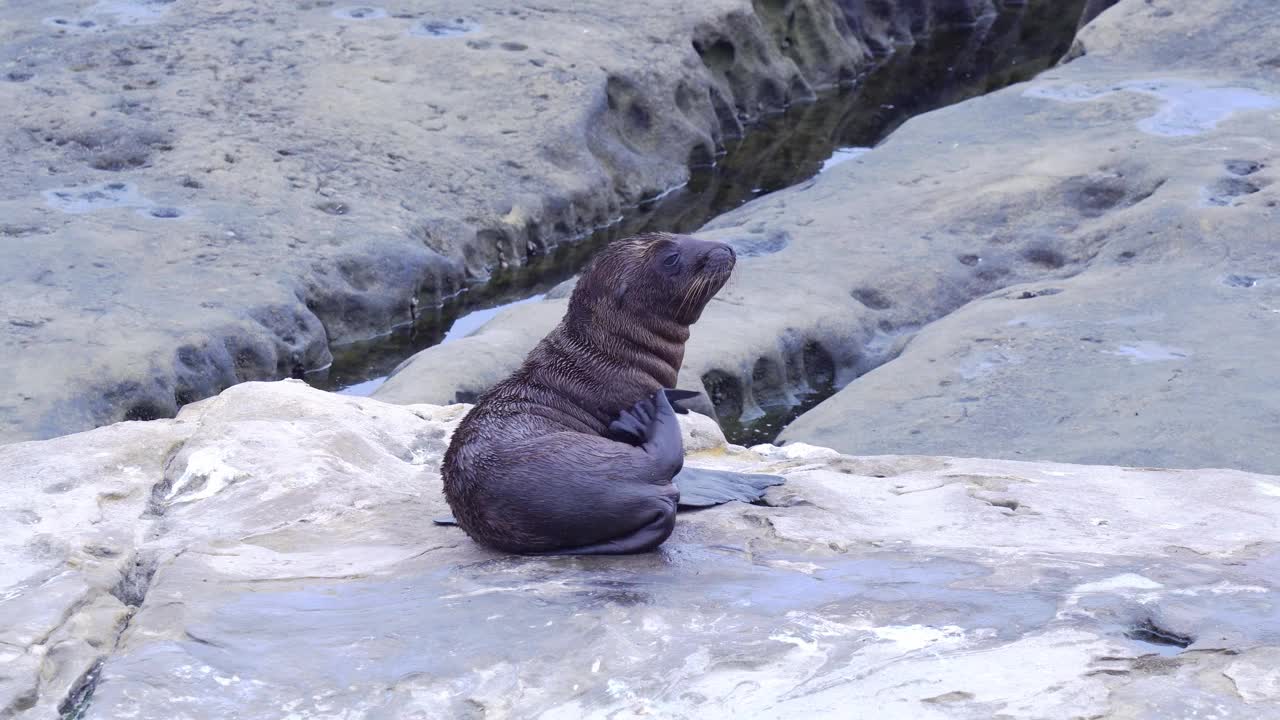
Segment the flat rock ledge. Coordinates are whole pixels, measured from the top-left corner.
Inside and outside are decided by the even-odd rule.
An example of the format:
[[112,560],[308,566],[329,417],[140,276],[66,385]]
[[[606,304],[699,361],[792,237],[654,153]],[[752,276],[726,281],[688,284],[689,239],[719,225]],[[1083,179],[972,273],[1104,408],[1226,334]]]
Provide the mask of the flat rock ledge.
[[173,420],[123,423],[76,435],[1,447],[0,704],[0,717],[164,718],[714,717],[1037,718],[1260,718],[1280,715],[1280,526],[1280,478],[1227,470],[1188,471],[908,456],[851,457],[811,445],[732,447],[708,419],[693,415],[685,426],[690,465],[782,474],[788,479],[759,505],[734,504],[681,515],[675,536],[656,553],[618,558],[523,558],[490,552],[429,518],[446,510],[437,469],[450,432],[467,406],[399,406],[320,392],[295,381],[244,384],[186,408]]

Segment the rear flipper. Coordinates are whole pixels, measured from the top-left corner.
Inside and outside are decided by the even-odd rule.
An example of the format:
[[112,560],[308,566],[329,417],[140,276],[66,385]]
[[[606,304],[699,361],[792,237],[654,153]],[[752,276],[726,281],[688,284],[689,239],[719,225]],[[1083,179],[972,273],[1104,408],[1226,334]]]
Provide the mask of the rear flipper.
[[[763,497],[768,487],[784,484],[784,477],[773,475],[740,473],[731,471],[697,468],[685,466],[675,477],[673,481],[680,492],[678,509],[685,510],[709,507],[733,501],[753,502]],[[442,526],[451,526],[457,524],[454,518],[450,515],[433,518],[434,524]]]
[[740,473],[731,471],[686,467],[672,479],[680,493],[679,510],[709,507],[733,501],[753,502],[763,497],[768,487],[784,484],[784,478],[773,475]]

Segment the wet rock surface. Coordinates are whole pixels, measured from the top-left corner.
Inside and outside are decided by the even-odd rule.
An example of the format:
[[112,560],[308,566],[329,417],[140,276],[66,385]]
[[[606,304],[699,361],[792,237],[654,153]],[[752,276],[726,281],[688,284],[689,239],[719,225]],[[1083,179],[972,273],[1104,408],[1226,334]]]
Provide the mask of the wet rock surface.
[[[1229,467],[1280,473],[1280,457],[1269,438],[1280,428],[1280,388],[1264,358],[1280,353],[1276,289],[1277,196],[1274,174],[1280,95],[1271,67],[1275,30],[1267,3],[1222,0],[1190,9],[1124,0],[1082,29],[1069,61],[1033,81],[914,118],[874,150],[846,160],[803,185],[766,196],[712,222],[700,234],[749,247],[777,237],[776,252],[741,259],[733,279],[693,329],[680,385],[707,390],[712,411],[732,438],[772,439],[790,419],[840,388],[845,389],[792,423],[780,439],[817,443],[853,453],[919,453],[1164,466]],[[380,396],[393,401],[452,401],[458,389],[470,393],[496,372],[470,348],[444,346],[424,352],[389,381]],[[556,313],[522,305],[474,336],[473,347],[521,333],[530,348]]]
[[155,0],[4,4],[0,19],[0,140],[8,158],[0,175],[0,366],[0,441],[47,437],[118,420],[172,416],[180,406],[241,381],[303,375],[328,366],[335,346],[387,333],[472,283],[495,283],[688,178],[690,165],[708,162],[746,123],[855,77],[895,45],[991,14],[992,2],[840,4],[823,0],[614,3],[551,2],[520,9],[441,0],[415,9],[312,3],[174,3]]
[[847,716],[851,707],[889,718],[1066,717],[1186,718],[1209,706],[1222,718],[1259,718],[1280,712],[1277,689],[1280,478],[1232,471],[1185,471],[905,456],[852,457],[809,445],[728,447],[708,418],[684,418],[689,465],[783,474],[788,482],[770,490],[763,505],[733,504],[681,515],[674,537],[655,554],[616,558],[520,558],[483,551],[457,530],[429,523],[445,509],[438,474],[440,455],[465,406],[398,406],[330,394],[290,381],[246,384],[185,408],[176,420],[120,424],[79,435],[0,448],[5,493],[0,498],[6,558],[0,601],[0,716],[109,718],[450,717]]

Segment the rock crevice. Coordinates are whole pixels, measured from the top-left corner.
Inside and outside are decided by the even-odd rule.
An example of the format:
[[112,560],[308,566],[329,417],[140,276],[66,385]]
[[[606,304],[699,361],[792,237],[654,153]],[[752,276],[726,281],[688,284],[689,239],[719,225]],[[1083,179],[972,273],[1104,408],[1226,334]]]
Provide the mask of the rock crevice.
[[534,272],[554,248],[573,244],[635,204],[687,181],[690,163],[710,163],[723,142],[760,117],[811,97],[815,89],[850,81],[891,47],[991,13],[990,0],[938,3],[751,2],[721,0],[698,4],[557,3],[507,12],[448,2],[429,13],[340,15],[314,5],[259,5],[234,14],[147,4],[146,17],[97,7],[47,17],[48,6],[15,8],[0,37],[0,65],[13,68],[0,83],[1,139],[13,161],[0,179],[7,263],[0,276],[0,372],[0,441],[42,438],[120,420],[171,417],[180,407],[238,382],[299,376],[328,367],[332,348],[420,321],[416,309],[433,307],[469,287],[480,294]]
[[[810,182],[765,196],[709,223],[699,234],[750,249],[782,236],[772,253],[744,253],[732,281],[704,313],[687,348],[681,386],[705,389],[711,401],[705,407],[735,440],[806,441],[853,453],[912,453],[1056,459],[1087,463],[1236,468],[1280,472],[1273,432],[1280,396],[1267,368],[1246,358],[1273,356],[1277,313],[1273,225],[1276,212],[1273,154],[1280,89],[1265,72],[1265,53],[1249,55],[1237,43],[1193,41],[1182,56],[1173,52],[1194,22],[1204,37],[1234,38],[1253,32],[1260,6],[1247,0],[1223,0],[1209,9],[1168,14],[1141,2],[1119,2],[1079,31],[1091,53],[1018,85],[911,119],[880,145],[829,169]],[[510,371],[563,312],[561,299],[510,308],[468,339],[423,351],[389,379],[376,396],[393,402],[446,401],[473,396]]]

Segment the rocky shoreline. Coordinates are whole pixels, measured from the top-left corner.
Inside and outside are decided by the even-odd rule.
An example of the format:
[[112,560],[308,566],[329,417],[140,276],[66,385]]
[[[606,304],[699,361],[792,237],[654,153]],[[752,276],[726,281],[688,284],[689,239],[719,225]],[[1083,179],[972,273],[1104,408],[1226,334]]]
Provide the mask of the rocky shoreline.
[[[780,440],[817,443],[855,454],[906,452],[1109,464],[1237,468],[1279,473],[1280,387],[1266,358],[1280,354],[1280,268],[1274,248],[1280,237],[1275,176],[1280,107],[1266,7],[1244,0],[1179,11],[1144,2],[1120,2],[1080,31],[1072,60],[1027,83],[914,118],[878,147],[795,188],[771,194],[711,222],[698,234],[736,244],[743,258],[732,281],[694,329],[680,384],[708,391],[712,413],[732,437],[774,436],[795,413],[844,388],[783,430]],[[469,338],[421,352],[378,390],[375,396],[393,402],[450,402],[471,397],[505,374],[562,313],[563,300],[511,307]],[[1250,35],[1249,42],[1214,41]]]
[[[694,328],[679,386],[707,391],[702,413],[681,417],[688,466],[784,476],[762,499],[680,514],[673,537],[653,554],[535,559],[494,553],[429,520],[446,512],[438,467],[467,400],[509,371],[562,314],[572,280],[502,313],[471,336],[418,353],[371,398],[325,393],[297,380],[258,382],[324,366],[335,342],[366,337],[471,282],[496,281],[639,199],[678,183],[746,121],[855,73],[894,43],[993,18],[988,2],[715,1],[698,5],[545,2],[521,11],[442,2],[429,14],[379,6],[132,2],[11,4],[0,15],[0,131],[11,161],[0,174],[0,374],[0,593],[0,719],[396,718],[869,717],[892,719],[1280,717],[1280,394],[1271,360],[1280,355],[1280,29],[1268,0],[1080,2],[1088,17],[1064,63],[1030,81],[914,118],[873,149],[716,219],[698,234],[735,244],[736,275]],[[779,436],[779,444],[728,443],[733,437]]]
[[678,185],[752,120],[856,77],[893,48],[951,26],[985,22],[994,15],[992,1],[848,4],[824,0],[637,4],[552,2],[516,10],[437,1],[429,12],[377,6],[339,7],[327,2],[177,5],[151,0],[128,0],[83,7],[76,3],[14,4],[0,21],[0,124],[10,159],[0,177],[0,237],[9,259],[0,274],[0,440],[43,438],[120,420],[171,416],[182,405],[241,381],[295,376],[327,366],[334,346],[386,333],[470,284],[491,282],[617,218],[621,210]]
[[490,552],[428,519],[445,511],[438,469],[448,437],[467,406],[397,406],[324,392],[286,381],[243,384],[183,409],[177,419],[124,423],[58,439],[0,446],[0,526],[6,558],[0,584],[0,717],[154,718],[505,717],[835,717],[857,708],[883,718],[1064,717],[1186,717],[1207,706],[1222,718],[1259,718],[1280,712],[1278,593],[1280,477],[1219,470],[1187,471],[910,456],[852,457],[809,445],[741,447],[726,445],[714,422],[694,414],[682,419],[689,465],[784,475],[759,506],[737,503],[680,515],[675,535],[656,553],[618,558],[520,558]]

